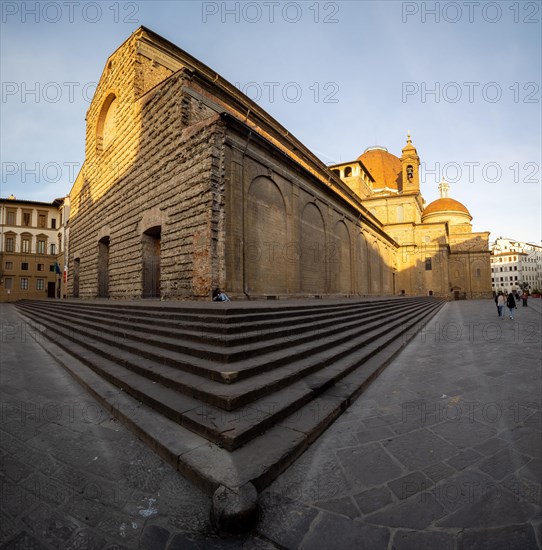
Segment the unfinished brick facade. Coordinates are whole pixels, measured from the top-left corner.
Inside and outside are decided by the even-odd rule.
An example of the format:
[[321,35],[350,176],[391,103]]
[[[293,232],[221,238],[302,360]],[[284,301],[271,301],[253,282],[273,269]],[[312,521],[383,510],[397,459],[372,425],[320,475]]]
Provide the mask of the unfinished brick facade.
[[380,223],[363,209],[358,197],[286,131],[236,89],[189,56],[142,27],[109,58],[87,115],[86,160],[70,195],[72,207],[70,225],[71,295],[82,297],[109,296],[113,298],[157,297],[168,298],[208,298],[215,285],[238,297],[380,294],[392,294],[396,244],[382,229]]
[[[86,159],[70,194],[69,296],[86,298],[103,297],[119,298],[208,299],[216,286],[237,298],[382,295],[405,293],[449,295],[450,277],[432,273],[431,278],[416,275],[412,247],[419,245],[422,233],[406,224],[399,229],[382,209],[384,200],[371,195],[376,181],[360,160],[354,167],[354,174],[328,169],[322,162],[256,104],[212,70],[161,37],[143,27],[137,30],[108,60],[87,115]],[[421,224],[422,199],[419,195],[417,153],[410,144],[403,167],[405,211],[413,224]],[[413,240],[403,239],[404,230],[417,234]],[[449,242],[443,241],[448,263]],[[436,233],[447,233],[443,222]]]

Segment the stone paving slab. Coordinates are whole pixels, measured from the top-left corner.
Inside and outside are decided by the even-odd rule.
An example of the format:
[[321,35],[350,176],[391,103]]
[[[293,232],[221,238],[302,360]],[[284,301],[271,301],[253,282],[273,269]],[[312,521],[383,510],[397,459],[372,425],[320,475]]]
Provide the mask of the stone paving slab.
[[334,422],[314,444],[261,494],[261,521],[256,531],[241,537],[227,537],[214,534],[209,521],[210,498],[176,472],[100,407],[35,341],[12,328],[21,321],[10,304],[0,304],[2,319],[0,379],[0,548],[66,549],[71,548],[158,548],[168,550],[191,548],[298,549],[338,548],[399,549],[494,549],[534,550],[542,548],[541,409],[541,316],[536,307],[518,308],[515,321],[497,319],[493,301],[454,301],[441,310],[346,412]]
[[[94,548],[98,549],[167,548],[227,548],[252,548],[271,549],[277,547],[256,533],[240,538],[215,536],[209,520],[210,498],[185,479],[117,421],[102,407],[30,337],[21,338],[22,332],[12,328],[22,321],[11,304],[0,304],[1,321],[0,398],[0,446],[1,452],[0,487],[0,549],[57,549]],[[111,399],[123,399],[121,394]]]
[[[387,534],[380,541],[374,532],[365,536],[372,549],[458,549],[501,548],[521,550],[541,548],[542,497],[541,436],[542,383],[541,316],[535,308],[518,309],[515,321],[497,319],[492,301],[451,302],[433,318],[368,389],[293,466],[281,475],[263,494],[271,501],[291,495],[291,513],[303,506],[303,517],[312,517],[311,510],[319,511],[303,539],[295,541],[297,548],[341,547],[364,548],[364,542],[355,538],[369,524]],[[272,538],[278,525],[270,521],[261,527],[263,534]],[[322,490],[324,479],[333,487]]]

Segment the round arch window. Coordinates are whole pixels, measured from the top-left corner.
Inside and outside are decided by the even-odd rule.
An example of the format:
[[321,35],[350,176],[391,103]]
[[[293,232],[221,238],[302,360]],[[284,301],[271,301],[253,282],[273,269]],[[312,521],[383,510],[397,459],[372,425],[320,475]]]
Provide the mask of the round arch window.
[[97,131],[97,150],[100,152],[106,150],[115,136],[116,130],[116,116],[118,101],[115,95],[112,93],[108,95],[103,104],[98,118]]

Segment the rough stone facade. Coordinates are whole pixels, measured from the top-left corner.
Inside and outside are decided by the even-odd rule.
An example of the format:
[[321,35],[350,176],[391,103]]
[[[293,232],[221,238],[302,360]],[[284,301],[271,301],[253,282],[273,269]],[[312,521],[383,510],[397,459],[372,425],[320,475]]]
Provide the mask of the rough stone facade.
[[[423,203],[418,184],[419,157],[410,140],[401,157],[391,159],[397,174],[385,167],[400,195],[401,208],[397,210],[397,197],[378,189],[382,179],[375,169],[367,169],[362,158],[332,171],[256,104],[212,70],[143,26],[135,32],[108,60],[87,115],[86,159],[70,194],[69,295],[90,298],[101,296],[115,298],[209,299],[212,289],[218,286],[237,299],[321,296],[387,295],[399,293],[449,295],[453,287],[449,269],[452,246],[448,222],[422,224]],[[444,263],[435,262],[431,273],[420,274],[418,255],[428,237],[441,253]]]
[[255,104],[194,59],[143,27],[134,33],[109,59],[87,114],[86,160],[71,192],[70,247],[70,294],[81,297],[109,296],[113,298],[159,297],[166,298],[208,298],[216,285],[238,298],[324,295],[393,294],[396,243],[383,231],[381,223],[364,209],[358,197],[328,171],[324,165]]

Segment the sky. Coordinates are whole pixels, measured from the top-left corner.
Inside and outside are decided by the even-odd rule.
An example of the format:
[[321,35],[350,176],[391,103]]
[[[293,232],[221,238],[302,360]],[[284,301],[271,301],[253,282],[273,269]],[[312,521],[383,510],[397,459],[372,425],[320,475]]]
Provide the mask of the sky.
[[421,160],[421,192],[428,204],[439,197],[438,184],[443,176],[450,184],[450,196],[466,205],[473,217],[473,230],[491,232],[490,241],[502,236],[542,245],[541,142],[542,127],[541,98],[542,4],[540,0],[443,2],[379,0],[335,1],[248,1],[244,2],[168,1],[127,2],[31,1],[1,1],[0,70],[2,93],[0,118],[1,198],[13,194],[19,199],[47,201],[67,195],[84,160],[86,112],[107,59],[138,27],[144,25],[198,58],[257,102],[327,164],[354,160],[369,146],[380,145],[399,157],[409,130]]

